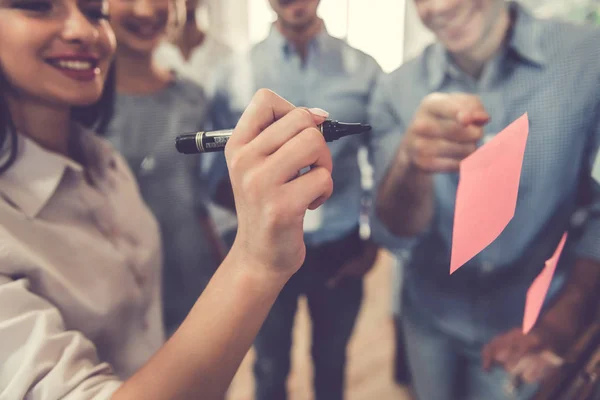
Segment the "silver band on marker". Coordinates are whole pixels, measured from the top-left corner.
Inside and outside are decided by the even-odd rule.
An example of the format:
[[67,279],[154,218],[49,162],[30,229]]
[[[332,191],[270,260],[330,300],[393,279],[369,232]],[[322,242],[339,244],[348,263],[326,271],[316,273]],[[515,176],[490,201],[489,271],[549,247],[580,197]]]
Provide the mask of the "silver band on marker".
[[204,152],[204,148],[202,143],[202,139],[205,132],[197,132],[195,137],[196,141],[196,146],[199,152],[203,153]]

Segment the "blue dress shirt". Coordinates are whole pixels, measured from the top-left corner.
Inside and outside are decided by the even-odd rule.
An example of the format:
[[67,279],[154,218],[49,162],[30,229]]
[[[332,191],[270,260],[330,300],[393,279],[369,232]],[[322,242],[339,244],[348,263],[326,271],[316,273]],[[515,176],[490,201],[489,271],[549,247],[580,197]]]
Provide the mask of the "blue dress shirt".
[[477,256],[452,275],[449,271],[455,200],[459,176],[455,173],[437,173],[434,178],[435,213],[429,229],[415,240],[405,272],[403,309],[409,314],[467,342],[486,343],[492,336],[522,324],[526,291],[555,249],[564,231],[570,230],[570,218],[580,203],[580,193],[585,192],[591,200],[588,218],[580,234],[572,233],[553,281],[547,302],[555,298],[568,277],[569,268],[577,256],[600,261],[600,190],[589,176],[600,139],[600,31],[597,27],[578,26],[552,20],[537,20],[515,2],[509,5],[514,22],[504,48],[486,66],[479,80],[474,80],[460,71],[453,63],[442,45],[438,43],[431,45],[418,57],[379,81],[370,109],[370,118],[374,126],[374,155],[375,181],[380,182],[395,155],[400,140],[423,98],[431,92],[464,92],[478,95],[492,120],[485,128],[484,143],[524,113],[529,112],[530,129],[523,165],[515,216],[500,236]]

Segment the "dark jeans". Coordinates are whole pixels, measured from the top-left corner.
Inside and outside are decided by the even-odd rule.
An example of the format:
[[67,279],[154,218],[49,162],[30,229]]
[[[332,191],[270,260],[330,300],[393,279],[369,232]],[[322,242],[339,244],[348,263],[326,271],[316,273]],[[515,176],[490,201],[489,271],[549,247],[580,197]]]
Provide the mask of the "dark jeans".
[[315,396],[317,400],[343,400],[346,350],[361,304],[363,292],[362,278],[349,278],[342,280],[334,289],[326,286],[327,279],[334,275],[347,261],[362,253],[362,245],[357,232],[340,240],[317,247],[307,248],[306,260],[300,271],[293,276],[280,294],[259,333],[255,341],[256,359],[254,370],[256,385],[256,400],[283,400],[287,399],[286,382],[290,367],[290,355],[292,344],[292,329],[299,296],[303,294],[307,297],[312,324],[312,357],[314,365],[314,380]]

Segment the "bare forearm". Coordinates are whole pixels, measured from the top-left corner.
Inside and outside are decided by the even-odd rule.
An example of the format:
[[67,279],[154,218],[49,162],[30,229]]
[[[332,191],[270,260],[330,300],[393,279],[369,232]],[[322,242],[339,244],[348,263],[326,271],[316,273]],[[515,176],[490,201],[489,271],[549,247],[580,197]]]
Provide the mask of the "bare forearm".
[[[554,304],[541,318],[541,326],[563,338],[568,342],[583,328],[591,312],[595,310],[598,304],[598,288],[600,284],[600,263],[589,259],[577,259],[575,263],[574,268],[564,289]],[[557,343],[558,348],[568,345],[570,343]]]
[[262,276],[256,271],[261,269],[239,264],[241,260],[230,254],[218,270],[206,289],[180,328],[165,345],[138,373],[125,383],[115,395],[113,399],[154,399],[158,400],[175,399],[222,399],[236,371],[252,343],[269,310],[287,279],[284,277]]
[[395,161],[389,169],[379,188],[376,203],[376,211],[379,218],[394,235],[401,236],[415,236],[424,231],[431,221],[433,214],[433,174],[422,171],[409,163],[408,158],[399,153]]

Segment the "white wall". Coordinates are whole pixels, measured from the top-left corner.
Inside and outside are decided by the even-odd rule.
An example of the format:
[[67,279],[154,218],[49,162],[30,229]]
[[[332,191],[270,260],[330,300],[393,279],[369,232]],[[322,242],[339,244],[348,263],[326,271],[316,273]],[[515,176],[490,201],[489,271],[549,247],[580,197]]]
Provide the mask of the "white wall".
[[414,4],[414,0],[407,0],[405,3],[405,23],[404,46],[404,60],[408,60],[413,58],[420,54],[426,46],[434,40],[434,36],[421,22],[419,18]]
[[249,37],[248,4],[248,0],[206,0],[208,5],[208,10],[210,24],[209,31],[236,50],[242,50],[248,47],[250,43]]

